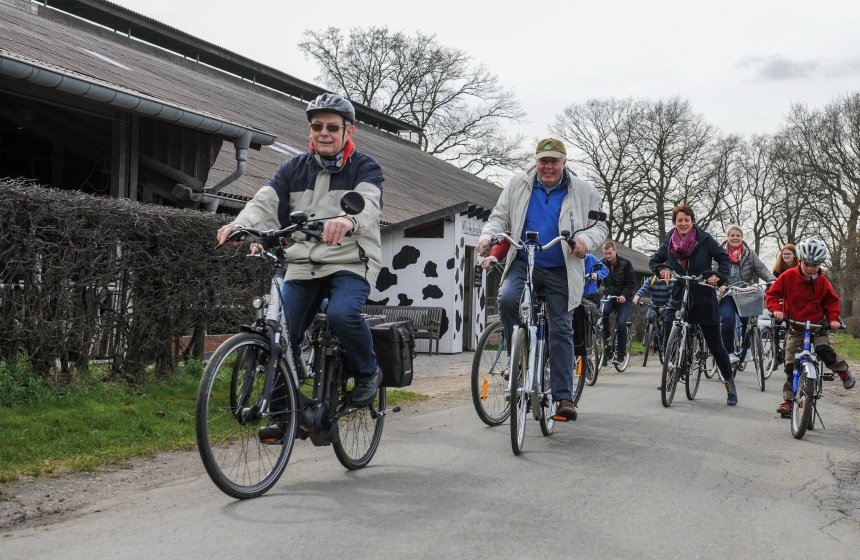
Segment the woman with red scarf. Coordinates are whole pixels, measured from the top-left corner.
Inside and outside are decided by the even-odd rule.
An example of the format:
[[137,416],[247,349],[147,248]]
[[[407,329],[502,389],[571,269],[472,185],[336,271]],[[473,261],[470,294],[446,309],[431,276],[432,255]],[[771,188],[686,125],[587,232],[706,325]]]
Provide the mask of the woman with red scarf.
[[[757,283],[759,279],[772,283],[776,278],[752,249],[743,240],[743,231],[738,225],[730,225],[725,233],[727,238],[723,245],[729,256],[730,267],[728,285],[744,282],[751,285]],[[723,297],[719,304],[721,332],[723,344],[727,351],[733,364],[739,361],[738,353],[741,349],[735,349],[735,328],[738,315],[736,306],[732,297]],[[740,317],[744,332],[747,327],[748,317]]]
[[[671,271],[683,275],[702,275],[712,287],[725,283],[729,275],[729,256],[712,236],[694,224],[695,214],[690,206],[682,203],[672,209],[673,228],[650,260],[649,268],[662,279],[670,279]],[[699,324],[707,345],[719,368],[727,391],[727,404],[733,406],[738,402],[734,376],[727,353],[722,343],[719,328],[720,322],[715,290],[692,283],[690,287],[691,307],[687,318],[690,323]],[[664,341],[668,338],[675,312],[679,308],[684,285],[677,282],[664,319]],[[717,262],[719,268],[716,272],[711,269],[712,260]]]

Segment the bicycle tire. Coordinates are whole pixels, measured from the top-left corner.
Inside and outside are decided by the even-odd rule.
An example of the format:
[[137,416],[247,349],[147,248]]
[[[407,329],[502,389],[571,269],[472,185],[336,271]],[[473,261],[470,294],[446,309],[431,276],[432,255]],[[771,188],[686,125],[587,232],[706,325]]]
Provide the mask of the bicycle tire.
[[575,406],[577,406],[582,395],[582,393],[586,384],[587,371],[590,366],[589,362],[583,355],[575,358],[573,377],[573,390],[572,401]]
[[707,360],[707,365],[706,369],[704,373],[707,379],[711,379],[715,377],[718,379],[720,378],[719,373],[719,369],[716,363],[714,356],[710,354]]
[[750,345],[755,372],[760,391],[764,392],[766,387],[766,372],[763,357],[763,343],[760,332],[757,326],[750,326],[750,333],[751,343]]
[[625,371],[628,367],[630,362],[631,356],[631,351],[632,341],[631,330],[628,326],[628,335],[626,345],[625,359],[620,363],[615,363],[613,364],[617,372],[621,373]]
[[526,420],[528,415],[528,397],[525,386],[529,364],[528,359],[528,342],[525,329],[517,328],[511,340],[512,364],[510,391],[511,414],[510,419],[511,444],[514,455],[519,455],[523,452]]
[[489,426],[496,426],[502,424],[510,416],[510,402],[508,398],[508,374],[510,363],[507,355],[502,322],[497,320],[489,324],[484,330],[479,338],[472,362],[471,379],[471,391],[473,404],[479,418]]
[[348,403],[348,394],[352,387],[352,379],[338,380],[337,401],[336,411],[348,411],[340,415],[332,425],[330,434],[334,453],[341,464],[350,471],[365,467],[370,462],[378,448],[384,425],[385,417],[376,413],[385,410],[387,399],[387,389],[383,386],[379,387],[376,397],[371,405],[358,408],[351,407]]
[[690,358],[690,364],[687,368],[685,391],[688,400],[694,400],[696,396],[700,383],[704,368],[706,367],[706,360],[707,352],[701,330],[695,329],[692,336],[692,344],[688,351]]
[[673,324],[666,347],[666,355],[662,370],[661,381],[661,400],[664,407],[671,406],[675,393],[680,374],[680,368],[683,358],[680,354],[680,347],[681,327]]
[[553,434],[555,423],[554,417],[559,404],[552,398],[550,367],[548,357],[547,347],[545,345],[544,356],[544,366],[541,377],[541,384],[540,388],[541,392],[541,406],[543,409],[539,421],[542,434],[547,437]]
[[810,423],[815,405],[814,401],[815,379],[811,379],[807,377],[809,368],[815,368],[810,362],[803,363],[797,390],[796,390],[792,404],[791,413],[791,430],[792,434],[795,439],[802,439],[804,436]]
[[602,333],[598,332],[593,333],[592,345],[588,354],[587,366],[584,377],[586,385],[592,386],[596,383],[599,373],[603,356],[602,355],[602,350],[603,346],[602,341],[597,337],[602,337]]
[[774,332],[770,327],[760,328],[762,343],[762,354],[765,371],[765,379],[769,379],[772,374],[778,367],[776,341],[774,336]]
[[644,352],[643,357],[643,362],[642,366],[647,368],[647,362],[651,348],[654,346],[654,323],[649,323],[646,329],[643,339]]
[[[265,381],[265,373],[270,351],[269,341],[262,335],[254,333],[238,333],[222,343],[209,360],[204,370],[198,390],[195,417],[195,424],[197,445],[205,470],[216,486],[227,495],[239,499],[246,499],[260,496],[274,486],[287,466],[294,444],[298,422],[297,410],[298,396],[289,365],[282,360],[276,362],[279,372],[278,381],[283,383],[285,398],[282,411],[276,414],[267,413],[254,420],[239,421],[235,414],[240,407],[247,408],[257,403]],[[284,440],[278,444],[263,444],[258,437],[259,429],[278,421],[284,430]]]

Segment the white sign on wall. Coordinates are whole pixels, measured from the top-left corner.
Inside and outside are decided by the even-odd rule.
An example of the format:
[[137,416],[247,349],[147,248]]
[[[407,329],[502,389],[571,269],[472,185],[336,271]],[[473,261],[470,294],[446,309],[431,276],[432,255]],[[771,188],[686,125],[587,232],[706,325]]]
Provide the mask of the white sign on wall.
[[463,218],[461,224],[461,229],[465,244],[473,246],[477,245],[484,222],[471,218]]

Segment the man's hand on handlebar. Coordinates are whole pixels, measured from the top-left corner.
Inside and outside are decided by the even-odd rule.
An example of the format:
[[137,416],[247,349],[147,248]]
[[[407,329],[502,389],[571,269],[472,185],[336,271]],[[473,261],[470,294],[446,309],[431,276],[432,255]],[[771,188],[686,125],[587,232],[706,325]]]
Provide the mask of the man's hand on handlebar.
[[577,237],[568,241],[570,248],[570,253],[579,258],[584,258],[588,251],[587,244],[581,238]]
[[216,236],[219,246],[221,246],[226,243],[232,245],[239,245],[240,240],[236,239],[232,240],[229,239],[233,232],[241,226],[239,224],[231,223],[223,226],[218,230]]
[[346,236],[354,229],[354,223],[348,217],[337,217],[326,221],[323,227],[322,236],[322,241],[329,246],[337,245],[341,243]]
[[487,256],[489,250],[492,237],[488,235],[482,235],[479,240],[476,246],[476,251],[481,257]]

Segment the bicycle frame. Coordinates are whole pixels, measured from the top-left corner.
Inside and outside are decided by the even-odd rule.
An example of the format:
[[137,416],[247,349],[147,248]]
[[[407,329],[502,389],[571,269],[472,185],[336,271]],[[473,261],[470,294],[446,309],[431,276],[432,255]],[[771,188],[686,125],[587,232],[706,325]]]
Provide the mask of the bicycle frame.
[[[797,439],[801,439],[805,434],[807,430],[813,428],[817,417],[824,429],[825,427],[817,408],[817,403],[823,392],[823,363],[818,359],[813,343],[815,332],[824,333],[829,329],[829,325],[809,322],[801,322],[786,318],[786,323],[804,329],[803,344],[801,350],[795,354],[794,367],[792,379],[792,389],[794,396],[792,403],[791,422],[792,435]],[[812,388],[811,394],[807,391],[811,382]]]

